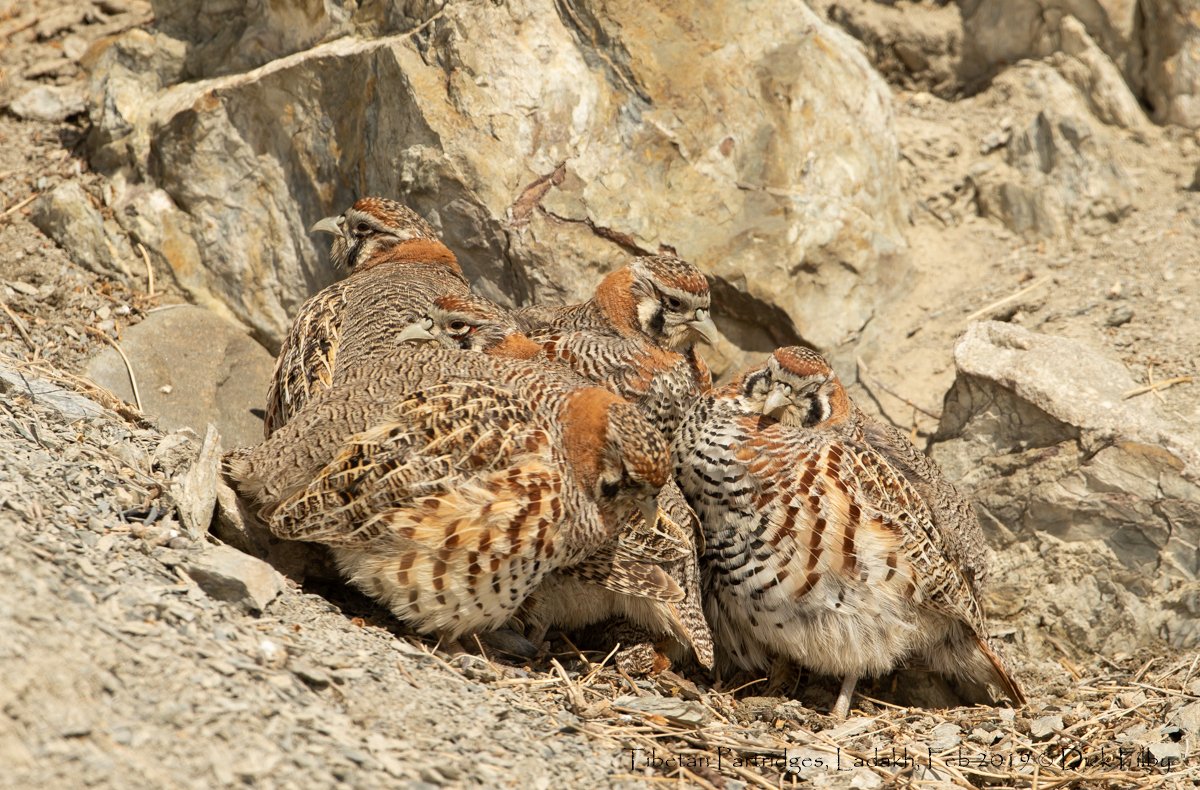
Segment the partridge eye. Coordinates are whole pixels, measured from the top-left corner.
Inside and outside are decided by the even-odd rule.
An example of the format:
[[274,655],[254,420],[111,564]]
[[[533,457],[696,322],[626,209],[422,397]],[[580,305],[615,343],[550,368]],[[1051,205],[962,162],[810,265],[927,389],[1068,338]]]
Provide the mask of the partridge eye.
[[460,320],[456,320],[449,323],[448,328],[455,333],[462,333],[468,326],[465,321]]
[[667,306],[674,311],[679,311],[682,307],[682,302],[678,298],[670,297],[666,297],[665,301]]
[[601,495],[606,498],[611,498],[615,497],[619,489],[618,483],[614,481],[607,481],[601,483]]
[[366,233],[369,229],[369,225],[364,222],[359,222],[355,227],[355,232],[362,234]]

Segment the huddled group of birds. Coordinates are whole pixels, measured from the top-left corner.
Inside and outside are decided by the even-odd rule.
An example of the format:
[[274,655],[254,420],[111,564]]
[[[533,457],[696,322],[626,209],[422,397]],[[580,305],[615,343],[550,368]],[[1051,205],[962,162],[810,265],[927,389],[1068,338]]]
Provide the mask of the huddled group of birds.
[[858,410],[823,357],[808,349],[787,346],[717,389],[696,345],[715,340],[708,281],[695,266],[671,254],[634,257],[598,282],[592,298],[580,304],[507,309],[474,292],[451,251],[418,213],[394,200],[370,197],[312,227],[332,235],[331,261],[347,274],[303,304],[281,348],[267,400],[264,442],[227,455],[228,477],[274,535],[328,546],[343,576],[416,630],[451,640],[507,626],[521,628],[538,645],[552,627],[565,631],[599,623],[622,644],[621,666],[644,674],[690,660],[709,670],[762,672],[790,663],[844,679],[833,713],[845,717],[857,679],[920,664],[979,689],[994,686],[1022,705],[1023,693],[988,638],[980,597],[987,575],[987,549],[971,505],[903,434]]

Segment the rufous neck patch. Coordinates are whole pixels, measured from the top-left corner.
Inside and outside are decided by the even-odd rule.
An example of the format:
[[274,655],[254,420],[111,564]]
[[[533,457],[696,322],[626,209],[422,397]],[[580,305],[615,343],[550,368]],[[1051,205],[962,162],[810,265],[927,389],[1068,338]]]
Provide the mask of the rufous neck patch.
[[830,399],[830,415],[827,421],[829,423],[840,423],[846,421],[850,415],[851,410],[851,406],[848,395],[838,379],[834,377],[831,382],[833,389]]
[[365,262],[359,266],[359,271],[387,262],[437,263],[442,264],[455,273],[462,276],[463,272],[453,252],[437,239],[416,238],[401,242],[392,246],[382,253]]
[[601,455],[607,438],[608,411],[611,404],[622,401],[615,393],[596,387],[585,387],[571,394],[561,414],[565,452],[578,480],[590,492],[598,478]]
[[514,332],[506,337],[488,352],[491,356],[510,359],[527,360],[541,355],[542,347],[522,333]]
[[634,275],[630,267],[623,267],[606,276],[596,289],[595,300],[602,311],[615,328],[623,334],[637,332],[636,309],[632,293]]

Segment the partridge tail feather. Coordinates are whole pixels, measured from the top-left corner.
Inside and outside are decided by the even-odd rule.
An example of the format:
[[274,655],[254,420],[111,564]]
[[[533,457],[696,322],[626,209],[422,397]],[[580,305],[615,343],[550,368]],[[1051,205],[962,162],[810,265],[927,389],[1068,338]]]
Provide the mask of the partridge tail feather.
[[658,564],[638,561],[622,557],[605,556],[601,553],[563,571],[568,574],[584,581],[590,582],[617,593],[669,603],[683,600],[684,593],[675,580]]
[[982,655],[986,658],[994,671],[994,681],[1006,694],[1016,707],[1026,706],[1027,700],[1019,684],[1011,675],[1000,656],[992,649],[982,637],[975,635],[977,646]]

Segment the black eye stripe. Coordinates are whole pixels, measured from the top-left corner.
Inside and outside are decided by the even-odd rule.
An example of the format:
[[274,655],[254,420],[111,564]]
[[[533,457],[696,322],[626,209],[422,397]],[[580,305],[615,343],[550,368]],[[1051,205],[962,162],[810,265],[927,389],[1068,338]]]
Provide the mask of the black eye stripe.
[[655,312],[650,321],[650,328],[653,333],[658,333],[662,332],[665,326],[665,310],[660,303],[659,307]]
[[770,375],[768,371],[764,370],[755,373],[747,377],[743,386],[743,395],[749,397],[754,391],[759,383],[769,379]]

